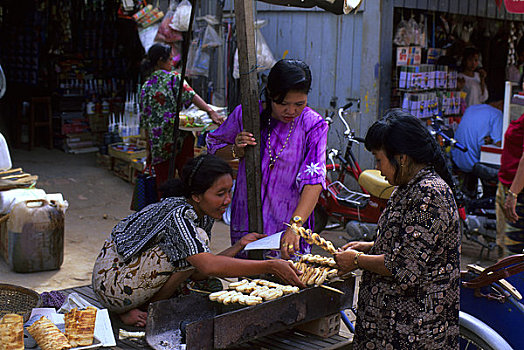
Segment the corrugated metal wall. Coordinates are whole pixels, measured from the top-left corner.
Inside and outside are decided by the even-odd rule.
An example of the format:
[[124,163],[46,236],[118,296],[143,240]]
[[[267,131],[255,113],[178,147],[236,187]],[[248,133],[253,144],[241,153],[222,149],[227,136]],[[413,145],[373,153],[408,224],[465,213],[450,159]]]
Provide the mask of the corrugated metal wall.
[[[309,105],[322,113],[327,108],[332,97],[338,97],[339,103],[343,104],[346,98],[359,97],[360,93],[360,77],[362,42],[362,14],[339,16],[317,9],[300,9],[255,2],[257,12],[256,19],[268,20],[266,24],[261,30],[276,60],[281,59],[287,51],[286,58],[298,58],[304,60],[312,69],[313,83],[312,90],[309,96]],[[233,4],[233,0],[228,0],[225,7],[225,11],[231,10]]]
[[394,5],[396,7],[411,8],[432,11],[448,12],[449,13],[498,19],[515,20],[524,21],[524,15],[512,14],[507,12],[504,5],[502,3],[500,10],[496,5],[495,0],[395,0]]

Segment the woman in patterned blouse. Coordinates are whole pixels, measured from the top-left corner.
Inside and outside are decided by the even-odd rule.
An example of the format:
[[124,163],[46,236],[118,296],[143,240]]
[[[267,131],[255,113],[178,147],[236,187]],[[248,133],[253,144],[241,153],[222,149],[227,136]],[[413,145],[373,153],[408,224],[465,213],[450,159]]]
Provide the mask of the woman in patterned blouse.
[[[148,77],[142,88],[140,102],[141,106],[140,126],[146,133],[146,138],[148,145],[148,164],[152,164],[155,171],[158,186],[162,185],[168,178],[169,163],[172,148],[174,124],[174,120],[176,113],[176,106],[180,83],[180,74],[173,70],[173,59],[171,46],[161,43],[155,43],[148,51],[147,55],[142,64],[142,68]],[[179,175],[185,162],[194,156],[194,135],[188,131],[180,131],[177,143],[177,154],[175,158],[175,165]],[[206,103],[185,81],[181,97],[183,104],[193,103],[200,109],[206,111],[213,122],[219,125],[223,122],[223,118]]]
[[354,349],[458,349],[459,275],[459,253],[461,232],[458,213],[451,187],[451,177],[440,147],[418,119],[400,110],[391,110],[380,120],[374,123],[368,131],[365,142],[366,148],[374,154],[377,167],[390,183],[397,186],[379,220],[376,242],[349,242],[335,256],[341,274],[360,268],[363,272],[360,286],[354,344]]
[[296,276],[298,272],[290,262],[282,260],[247,260],[234,258],[247,244],[265,236],[257,233],[250,233],[230,247],[217,255],[210,253],[209,244],[209,236],[215,219],[220,219],[231,201],[232,169],[226,162],[212,155],[203,155],[189,161],[183,168],[182,179],[172,180],[166,184],[167,189],[163,193],[168,196],[158,203],[154,203],[127,217],[117,224],[104,244],[93,269],[93,289],[102,305],[111,311],[117,313],[124,324],[144,327],[147,319],[147,305],[151,302],[169,298],[177,294],[187,279],[202,280],[209,276],[228,277],[250,276],[269,273],[277,275],[280,279],[290,284],[305,287]]

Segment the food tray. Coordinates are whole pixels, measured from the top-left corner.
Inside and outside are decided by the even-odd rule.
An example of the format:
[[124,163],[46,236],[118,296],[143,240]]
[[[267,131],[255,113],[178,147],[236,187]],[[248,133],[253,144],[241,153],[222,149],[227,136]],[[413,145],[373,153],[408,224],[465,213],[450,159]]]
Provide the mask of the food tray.
[[216,129],[219,127],[215,124],[214,123],[205,125],[197,126],[180,126],[179,129],[185,131],[199,132],[206,131],[211,131]]
[[15,313],[23,316],[24,323],[28,321],[33,308],[38,308],[41,304],[41,298],[38,293],[30,289],[19,286],[7,284],[0,284],[0,318],[9,313]]

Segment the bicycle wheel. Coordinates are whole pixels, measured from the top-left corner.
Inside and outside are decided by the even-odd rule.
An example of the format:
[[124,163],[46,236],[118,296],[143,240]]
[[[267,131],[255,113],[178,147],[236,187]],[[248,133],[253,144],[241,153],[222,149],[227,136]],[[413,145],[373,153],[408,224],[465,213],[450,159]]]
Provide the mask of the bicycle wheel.
[[461,350],[496,350],[497,348],[492,346],[487,343],[476,334],[470,330],[460,325],[459,332],[459,341]]
[[461,311],[459,313],[459,342],[461,350],[512,350],[512,348],[497,332],[480,320],[471,315]]

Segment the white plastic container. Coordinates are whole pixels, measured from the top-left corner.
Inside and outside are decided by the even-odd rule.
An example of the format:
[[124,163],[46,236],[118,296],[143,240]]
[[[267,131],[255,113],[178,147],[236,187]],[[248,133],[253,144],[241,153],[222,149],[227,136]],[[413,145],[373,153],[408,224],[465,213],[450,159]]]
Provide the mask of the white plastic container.
[[0,132],[0,171],[4,171],[12,168],[12,164],[8,147],[7,143],[3,135]]

